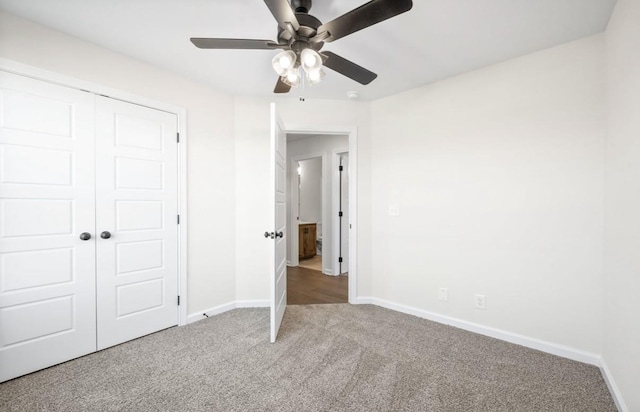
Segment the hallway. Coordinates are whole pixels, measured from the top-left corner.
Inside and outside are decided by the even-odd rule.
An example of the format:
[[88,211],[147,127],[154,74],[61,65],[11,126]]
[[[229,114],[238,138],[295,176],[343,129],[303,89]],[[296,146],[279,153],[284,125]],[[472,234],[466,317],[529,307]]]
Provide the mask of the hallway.
[[346,303],[348,302],[348,276],[334,276],[324,275],[319,271],[301,267],[287,267],[287,305]]

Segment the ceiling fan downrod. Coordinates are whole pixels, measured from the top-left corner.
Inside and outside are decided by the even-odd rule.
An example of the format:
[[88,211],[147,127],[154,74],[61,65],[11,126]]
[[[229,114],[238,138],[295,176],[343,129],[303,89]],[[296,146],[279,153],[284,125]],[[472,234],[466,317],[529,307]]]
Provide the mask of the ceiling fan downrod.
[[296,13],[309,13],[310,10],[312,5],[312,1],[310,0],[292,0],[291,3],[292,8],[293,8]]

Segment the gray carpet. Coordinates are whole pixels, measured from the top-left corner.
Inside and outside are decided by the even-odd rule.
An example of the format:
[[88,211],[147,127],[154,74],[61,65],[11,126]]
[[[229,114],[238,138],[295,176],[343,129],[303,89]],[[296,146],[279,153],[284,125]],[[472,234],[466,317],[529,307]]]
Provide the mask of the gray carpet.
[[615,407],[598,368],[374,306],[337,304],[330,305],[288,306],[277,344],[268,343],[269,314],[267,309],[238,309],[184,327],[169,329],[51,368],[0,385],[0,411],[573,411],[616,411]]

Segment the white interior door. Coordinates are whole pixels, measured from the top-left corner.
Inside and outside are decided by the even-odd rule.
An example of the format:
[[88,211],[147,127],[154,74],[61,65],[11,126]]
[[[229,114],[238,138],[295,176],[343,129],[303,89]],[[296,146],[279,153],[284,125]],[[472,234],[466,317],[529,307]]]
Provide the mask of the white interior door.
[[271,259],[270,271],[271,275],[271,295],[270,306],[271,342],[275,342],[286,308],[287,299],[286,256],[286,240],[284,236],[286,232],[286,134],[282,123],[277,114],[276,105],[271,103],[271,199],[273,222],[273,244],[270,249]]
[[103,97],[96,97],[96,176],[97,288],[98,350],[175,325],[178,321],[178,261],[177,120],[174,114]]
[[340,265],[340,274],[347,273],[349,270],[349,157],[348,153],[340,154],[340,160],[342,168],[340,175],[341,182],[340,185],[340,194],[342,217],[340,223],[340,257],[342,257],[342,261]]
[[[0,382],[92,352],[96,350],[95,287],[95,247],[94,160],[94,106],[91,94],[0,71]],[[82,241],[78,236],[84,231],[92,237]]]

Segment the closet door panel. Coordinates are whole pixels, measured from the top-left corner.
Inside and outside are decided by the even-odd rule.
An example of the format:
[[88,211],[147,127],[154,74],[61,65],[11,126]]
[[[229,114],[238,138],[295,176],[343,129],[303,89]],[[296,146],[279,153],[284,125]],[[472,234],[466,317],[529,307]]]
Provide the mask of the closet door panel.
[[0,382],[96,351],[95,288],[95,236],[85,241],[78,237],[83,231],[95,235],[94,148],[94,96],[87,93],[0,71]]
[[177,117],[173,114],[98,96],[96,129],[97,163],[97,222],[98,234],[109,231],[110,237],[97,239],[98,327],[98,349],[104,348],[175,325],[178,321],[177,294],[178,281],[177,166]]

